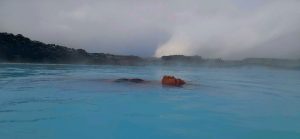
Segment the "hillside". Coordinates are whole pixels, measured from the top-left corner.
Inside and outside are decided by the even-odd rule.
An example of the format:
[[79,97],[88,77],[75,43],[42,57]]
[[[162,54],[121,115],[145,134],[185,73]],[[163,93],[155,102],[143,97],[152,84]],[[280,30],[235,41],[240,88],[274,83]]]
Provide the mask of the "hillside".
[[115,55],[100,53],[89,53],[82,49],[75,49],[53,44],[46,44],[38,41],[34,41],[19,34],[15,35],[7,33],[0,33],[0,61],[5,62],[31,63],[71,63],[94,64],[116,64],[129,65],[136,64],[142,59],[136,56],[125,56]]
[[70,48],[63,46],[52,44],[46,44],[38,41],[34,41],[19,34],[15,35],[8,33],[0,33],[0,62],[17,63],[40,63],[63,64],[98,64],[121,65],[153,65],[168,66],[181,65],[192,66],[225,67],[248,66],[260,66],[280,68],[300,69],[300,60],[283,59],[265,58],[249,58],[242,60],[223,60],[219,58],[217,59],[206,59],[199,56],[192,56],[176,55],[164,56],[160,58],[141,58],[137,56],[126,56],[109,54],[101,53],[89,53],[82,49],[78,49]]

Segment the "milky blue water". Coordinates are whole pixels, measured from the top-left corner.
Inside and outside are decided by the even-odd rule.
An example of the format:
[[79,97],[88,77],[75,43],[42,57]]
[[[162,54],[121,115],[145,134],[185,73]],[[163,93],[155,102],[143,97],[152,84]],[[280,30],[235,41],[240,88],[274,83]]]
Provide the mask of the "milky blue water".
[[[226,68],[173,67],[136,66],[98,66],[52,65],[12,64],[0,64],[0,139],[64,139],[68,138],[73,139],[166,139],[300,139],[300,71],[294,70],[272,69],[260,67]],[[175,75],[186,80],[188,84],[182,87],[164,87],[160,85],[159,80],[165,74]],[[150,81],[144,84],[116,83],[111,81],[123,77],[136,77]]]

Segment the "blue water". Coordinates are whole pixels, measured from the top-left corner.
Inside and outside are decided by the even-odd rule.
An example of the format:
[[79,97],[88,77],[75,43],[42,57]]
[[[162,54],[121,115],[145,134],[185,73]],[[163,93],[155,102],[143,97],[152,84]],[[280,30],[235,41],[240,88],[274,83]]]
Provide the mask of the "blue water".
[[[300,71],[294,70],[272,69],[260,67],[226,68],[173,67],[136,66],[97,66],[51,65],[13,64],[0,64],[0,139],[63,139],[67,138],[74,139],[152,139],[300,139]],[[165,74],[175,75],[186,80],[188,84],[182,87],[164,87],[160,85],[159,80]],[[115,83],[111,80],[123,77],[136,77],[151,81],[145,84]]]

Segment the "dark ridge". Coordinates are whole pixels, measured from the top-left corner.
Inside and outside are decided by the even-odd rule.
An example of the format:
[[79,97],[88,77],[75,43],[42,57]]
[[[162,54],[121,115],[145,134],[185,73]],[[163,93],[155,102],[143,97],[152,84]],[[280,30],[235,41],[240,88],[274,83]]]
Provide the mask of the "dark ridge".
[[115,55],[100,53],[89,53],[82,49],[75,49],[53,44],[46,44],[38,41],[34,41],[27,38],[20,34],[15,35],[8,33],[0,33],[0,62],[26,63],[50,63],[75,64],[75,63],[82,64],[105,64],[128,65],[133,65],[138,63],[142,58],[135,56],[125,56]]
[[248,58],[241,60],[222,60],[221,58],[213,59],[204,59],[200,56],[193,56],[175,55],[171,55],[169,56],[165,56],[161,57],[161,64],[166,65],[176,65],[200,66],[221,67],[226,67],[247,66],[261,66],[277,68],[279,68],[300,69],[300,59],[287,59],[267,58]]
[[206,59],[199,56],[191,56],[177,55],[163,56],[160,58],[141,58],[137,56],[129,56],[115,55],[103,53],[89,53],[82,49],[75,49],[53,44],[46,44],[38,41],[34,41],[27,38],[20,34],[16,35],[8,33],[0,33],[0,62],[17,63],[40,63],[63,64],[98,64],[121,65],[165,65],[169,66],[178,65],[197,66],[220,67],[225,67],[248,66],[260,66],[280,68],[300,69],[300,59],[285,59],[263,58],[247,58],[243,60],[222,60],[221,58],[213,59]]

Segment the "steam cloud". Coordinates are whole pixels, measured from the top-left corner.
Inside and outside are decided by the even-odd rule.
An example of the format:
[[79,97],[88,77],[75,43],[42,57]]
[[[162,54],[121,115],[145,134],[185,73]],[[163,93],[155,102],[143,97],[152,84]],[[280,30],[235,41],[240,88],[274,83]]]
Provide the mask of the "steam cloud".
[[175,54],[194,55],[199,55],[210,58],[239,59],[249,57],[299,58],[300,58],[300,0],[294,0],[186,0],[90,0],[25,0],[0,0],[0,31],[4,32],[20,33],[33,39],[43,41],[47,43],[55,43],[76,48],[83,48],[92,52],[104,52],[118,54],[130,54],[142,56],[159,56]]
[[[155,56],[159,57],[165,55],[181,54],[188,55],[199,55],[212,58],[238,59],[248,57],[266,57],[289,58],[299,58],[300,46],[299,42],[300,36],[300,9],[299,11],[300,1],[273,1],[255,9],[250,12],[242,9],[221,10],[211,15],[201,15],[196,18],[193,16],[187,19],[185,15],[182,20],[186,20],[187,22],[175,25],[171,38],[165,43],[160,46],[156,51]],[[192,12],[187,15],[197,15],[196,11]]]

